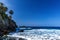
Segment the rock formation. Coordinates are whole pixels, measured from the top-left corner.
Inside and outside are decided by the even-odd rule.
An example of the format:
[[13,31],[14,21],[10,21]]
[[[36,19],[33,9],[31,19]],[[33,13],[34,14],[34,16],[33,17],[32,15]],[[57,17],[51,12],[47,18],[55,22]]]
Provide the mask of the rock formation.
[[13,11],[11,9],[9,12],[10,15],[9,16],[5,13],[9,10],[8,9],[5,5],[4,7],[4,4],[0,2],[0,36],[2,36],[8,34],[10,32],[16,31],[15,30],[17,26],[16,23],[12,18]]

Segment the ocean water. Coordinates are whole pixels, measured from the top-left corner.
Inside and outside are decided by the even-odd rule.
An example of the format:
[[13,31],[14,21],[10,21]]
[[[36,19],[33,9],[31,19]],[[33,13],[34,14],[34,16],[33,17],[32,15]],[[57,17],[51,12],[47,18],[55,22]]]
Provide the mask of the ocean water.
[[27,40],[60,40],[60,30],[58,29],[33,29],[31,30],[24,30],[24,32],[19,32],[12,35],[17,36],[21,36],[26,38],[30,38]]

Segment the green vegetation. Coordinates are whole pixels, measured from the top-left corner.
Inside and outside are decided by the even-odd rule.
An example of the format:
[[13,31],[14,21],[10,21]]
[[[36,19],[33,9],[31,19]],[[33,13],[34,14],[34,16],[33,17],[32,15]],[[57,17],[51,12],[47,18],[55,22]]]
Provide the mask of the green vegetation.
[[5,13],[9,10],[8,9],[4,4],[0,2],[0,36],[2,36],[8,34],[10,32],[16,31],[15,30],[17,26],[15,21],[13,19],[12,21],[12,16],[14,12],[12,11],[14,10],[10,10],[9,13],[10,15],[9,16]]

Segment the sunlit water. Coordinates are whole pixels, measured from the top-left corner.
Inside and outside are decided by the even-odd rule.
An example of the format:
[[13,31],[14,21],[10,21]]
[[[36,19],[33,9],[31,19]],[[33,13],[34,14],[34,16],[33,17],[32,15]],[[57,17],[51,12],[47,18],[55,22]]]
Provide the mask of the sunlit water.
[[16,35],[22,36],[28,38],[30,38],[30,40],[60,40],[60,30],[56,29],[34,29],[30,30],[26,30],[23,32],[19,32],[12,35],[18,36]]

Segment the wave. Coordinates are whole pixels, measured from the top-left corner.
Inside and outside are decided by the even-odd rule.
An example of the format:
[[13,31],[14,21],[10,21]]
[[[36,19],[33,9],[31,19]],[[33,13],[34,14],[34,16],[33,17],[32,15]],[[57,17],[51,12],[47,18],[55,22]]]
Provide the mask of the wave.
[[14,37],[18,37],[23,38],[29,40],[60,40],[60,30],[54,29],[33,29],[31,30],[25,30],[24,32],[20,32],[12,34],[11,36]]

